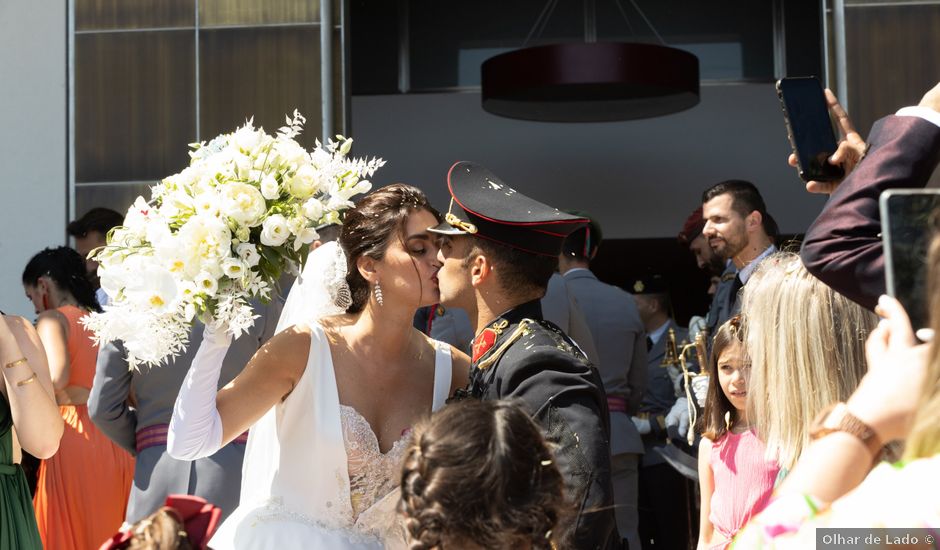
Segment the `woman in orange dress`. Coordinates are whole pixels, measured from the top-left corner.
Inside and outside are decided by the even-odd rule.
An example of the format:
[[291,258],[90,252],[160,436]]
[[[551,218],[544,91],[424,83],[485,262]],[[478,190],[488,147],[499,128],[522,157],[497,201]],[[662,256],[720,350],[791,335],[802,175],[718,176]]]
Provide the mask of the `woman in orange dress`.
[[113,443],[91,423],[86,406],[96,367],[97,347],[80,321],[88,312],[99,310],[93,288],[87,277],[82,257],[69,247],[47,248],[32,258],[23,273],[24,287],[38,314],[37,329],[46,351],[56,397],[65,425],[58,452],[41,464],[34,503],[39,532],[45,548],[60,550],[97,548],[121,526],[133,477],[133,457]]

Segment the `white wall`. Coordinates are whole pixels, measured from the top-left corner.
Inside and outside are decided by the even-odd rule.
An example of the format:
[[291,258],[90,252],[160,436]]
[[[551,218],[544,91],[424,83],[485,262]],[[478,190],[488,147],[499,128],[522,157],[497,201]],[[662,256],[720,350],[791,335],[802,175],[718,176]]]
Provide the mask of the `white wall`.
[[444,179],[451,164],[460,159],[483,163],[516,189],[557,207],[582,209],[599,218],[609,238],[674,237],[689,213],[698,205],[702,191],[712,183],[733,178],[750,180],[758,186],[783,233],[802,233],[822,207],[823,198],[808,195],[795,172],[785,163],[789,148],[779,103],[772,84],[702,86],[700,104],[691,110],[664,117],[628,122],[585,124],[537,123],[500,118],[482,111],[479,93],[390,96],[354,96],[352,102],[352,135],[356,140],[355,155],[380,155],[389,163],[376,174],[376,185],[403,181],[425,189],[434,205],[445,210],[449,199]]
[[66,145],[67,141],[66,2],[33,2],[26,0],[5,0],[0,3],[0,150],[3,156],[0,173],[0,308],[5,312],[34,318],[33,308],[24,295],[21,280],[22,271],[30,257],[45,246],[66,244],[65,233],[67,194]]

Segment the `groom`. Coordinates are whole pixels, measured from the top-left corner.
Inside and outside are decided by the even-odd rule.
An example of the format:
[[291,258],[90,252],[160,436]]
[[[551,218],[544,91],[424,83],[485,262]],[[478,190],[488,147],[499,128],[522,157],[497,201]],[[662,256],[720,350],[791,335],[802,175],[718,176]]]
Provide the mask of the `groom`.
[[572,546],[584,550],[622,547],[615,525],[611,483],[608,408],[601,380],[579,348],[556,326],[543,320],[540,302],[556,264],[565,236],[589,221],[564,213],[525,196],[504,184],[483,166],[468,162],[458,162],[449,170],[448,185],[452,199],[443,224],[429,230],[441,235],[439,282],[442,305],[462,308],[469,314],[476,335],[472,344],[472,362],[469,388],[457,392],[456,398],[514,399],[522,402],[556,448],[555,459],[566,481],[569,500],[578,514]]

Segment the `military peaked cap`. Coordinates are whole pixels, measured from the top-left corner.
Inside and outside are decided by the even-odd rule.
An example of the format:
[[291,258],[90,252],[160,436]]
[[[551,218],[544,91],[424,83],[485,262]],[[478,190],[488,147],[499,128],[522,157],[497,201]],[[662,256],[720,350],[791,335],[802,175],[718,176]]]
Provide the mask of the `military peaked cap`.
[[564,239],[572,232],[588,223],[587,219],[566,213],[526,196],[507,185],[485,167],[475,163],[462,161],[454,164],[448,173],[447,184],[452,198],[443,223],[429,230],[436,233],[452,235],[467,234],[497,242],[518,250],[537,255],[556,256],[560,253]]

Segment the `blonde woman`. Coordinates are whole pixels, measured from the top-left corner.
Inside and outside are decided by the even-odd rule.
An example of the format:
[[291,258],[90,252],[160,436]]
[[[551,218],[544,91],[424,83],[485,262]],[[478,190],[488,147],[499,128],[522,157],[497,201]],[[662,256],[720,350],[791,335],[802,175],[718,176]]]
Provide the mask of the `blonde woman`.
[[847,399],[858,385],[866,370],[864,341],[878,323],[875,315],[831,289],[808,272],[797,255],[790,253],[777,253],[762,262],[744,289],[742,313],[747,320],[745,339],[752,366],[749,387],[749,417],[767,448],[767,457],[776,459],[785,473],[793,468],[809,441],[808,427],[818,411],[830,403]]
[[[814,441],[767,509],[751,522],[735,541],[738,548],[797,549],[812,547],[817,539],[817,529],[848,527],[872,529],[885,527],[908,530],[919,540],[904,548],[934,548],[940,528],[940,499],[936,499],[936,487],[940,486],[940,347],[935,339],[930,345],[917,345],[906,312],[896,300],[882,295],[875,312],[885,318],[868,340],[868,360],[872,368],[848,400],[823,410],[813,422]],[[940,331],[940,239],[935,239],[929,258],[931,328]],[[906,444],[903,460],[893,464],[882,463],[873,468],[883,442],[903,440]],[[896,547],[886,540],[886,546]]]

